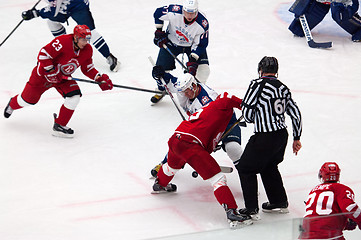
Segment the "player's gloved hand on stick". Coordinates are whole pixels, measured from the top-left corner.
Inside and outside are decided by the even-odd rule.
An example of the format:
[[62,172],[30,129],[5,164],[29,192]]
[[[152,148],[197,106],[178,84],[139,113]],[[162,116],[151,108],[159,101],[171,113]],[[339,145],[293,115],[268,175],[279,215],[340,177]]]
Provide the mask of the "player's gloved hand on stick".
[[194,57],[190,56],[189,60],[186,64],[188,70],[188,74],[189,73],[194,76],[195,76],[197,71],[198,65],[199,64],[195,61],[197,61]]
[[22,12],[22,18],[25,20],[30,20],[39,16],[39,11],[35,9],[32,9]]
[[159,29],[158,29],[155,31],[154,44],[161,48],[163,48],[163,44],[166,44],[168,42],[167,33]]
[[95,81],[99,83],[99,85],[102,90],[103,91],[107,90],[111,90],[113,88],[113,84],[111,80],[110,80],[108,75],[107,74],[103,74],[98,77],[97,77]]
[[350,230],[350,231],[355,229],[357,225],[357,223],[351,219],[349,218],[344,229],[346,230]]
[[161,78],[164,78],[165,72],[164,68],[161,66],[154,66],[152,72],[152,76],[157,82],[159,81],[160,83]]
[[48,82],[53,83],[59,83],[63,81],[65,79],[63,75],[58,67],[54,67],[54,68],[50,70],[45,72],[44,75],[44,76]]

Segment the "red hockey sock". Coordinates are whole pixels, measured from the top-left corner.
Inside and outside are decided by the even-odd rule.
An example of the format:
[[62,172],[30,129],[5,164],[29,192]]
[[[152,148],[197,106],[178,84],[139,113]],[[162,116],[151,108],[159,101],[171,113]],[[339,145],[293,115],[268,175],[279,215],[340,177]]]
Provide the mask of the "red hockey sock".
[[22,108],[22,106],[20,106],[17,100],[17,98],[20,96],[18,95],[17,95],[13,97],[10,102],[10,107],[14,110]]
[[172,176],[168,176],[164,173],[163,168],[164,167],[161,167],[158,172],[157,177],[160,185],[164,187],[168,185],[169,182],[173,179],[174,175]]
[[227,204],[228,208],[231,209],[237,209],[238,206],[237,205],[233,195],[231,191],[228,186],[221,186],[214,191],[214,194],[217,200],[221,205],[223,204]]
[[62,126],[66,126],[70,120],[74,112],[74,110],[67,109],[63,104],[60,110],[59,115],[54,121]]

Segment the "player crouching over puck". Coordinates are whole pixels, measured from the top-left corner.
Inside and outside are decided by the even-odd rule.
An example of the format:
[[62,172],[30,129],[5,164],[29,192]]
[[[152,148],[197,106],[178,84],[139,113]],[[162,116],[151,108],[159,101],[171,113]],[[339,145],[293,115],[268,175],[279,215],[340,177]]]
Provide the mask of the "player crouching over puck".
[[33,70],[29,80],[26,84],[22,93],[11,98],[4,111],[4,117],[8,118],[12,115],[13,111],[27,106],[34,105],[39,101],[43,93],[53,87],[63,96],[64,102],[61,107],[58,115],[54,113],[53,136],[72,138],[74,131],[67,126],[82,95],[79,87],[76,81],[72,80],[71,76],[79,66],[83,74],[99,83],[101,90],[111,90],[113,87],[113,83],[106,74],[100,74],[94,67],[92,58],[93,50],[89,43],[91,36],[91,30],[85,25],[77,25],[74,29],[74,33],[57,37],[41,49],[37,58],[37,65]]
[[178,189],[175,184],[170,183],[176,173],[187,163],[205,180],[209,182],[213,187],[214,194],[219,204],[223,206],[226,212],[226,216],[231,228],[237,228],[246,225],[252,224],[251,217],[247,215],[241,214],[237,211],[238,206],[230,189],[227,185],[227,181],[226,177],[221,171],[220,167],[216,161],[211,155],[221,138],[233,114],[233,108],[241,109],[242,100],[227,93],[223,93],[207,105],[197,111],[179,125],[175,132],[168,142],[169,149],[168,154],[168,161],[160,168],[153,186],[153,193],[174,192]]

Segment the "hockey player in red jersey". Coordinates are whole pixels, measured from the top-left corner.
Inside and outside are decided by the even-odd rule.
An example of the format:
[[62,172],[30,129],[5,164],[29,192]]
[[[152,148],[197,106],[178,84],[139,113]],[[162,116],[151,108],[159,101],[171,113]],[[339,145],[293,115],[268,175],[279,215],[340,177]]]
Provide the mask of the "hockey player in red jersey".
[[101,90],[111,90],[113,86],[112,82],[106,74],[100,74],[95,68],[93,64],[92,57],[93,52],[92,47],[88,43],[91,37],[90,29],[85,25],[77,25],[74,29],[74,33],[60,36],[54,39],[40,50],[37,59],[37,65],[33,70],[29,80],[26,85],[22,93],[11,98],[7,106],[4,111],[5,118],[9,118],[13,111],[24,107],[36,104],[44,92],[53,87],[64,97],[64,103],[61,107],[58,117],[54,114],[55,120],[53,128],[53,135],[63,137],[73,137],[74,131],[67,126],[80,99],[81,95],[80,89],[76,81],[72,80],[68,80],[79,66],[83,74],[99,83]]
[[157,175],[153,188],[154,192],[171,192],[176,191],[176,185],[169,183],[177,172],[187,163],[204,179],[212,184],[215,196],[218,202],[225,208],[228,220],[231,224],[232,228],[241,225],[246,225],[253,224],[249,216],[239,214],[237,210],[237,205],[233,195],[227,184],[226,176],[221,171],[220,167],[214,158],[210,155],[217,145],[221,138],[233,114],[233,108],[240,109],[242,100],[234,96],[225,93],[218,96],[216,100],[211,102],[191,115],[188,120],[183,121],[178,127],[173,135],[168,142],[169,149],[168,154],[168,162],[161,167]]
[[361,229],[361,210],[355,202],[353,190],[345,185],[339,183],[340,169],[336,162],[325,162],[322,166],[319,172],[319,177],[322,183],[310,191],[306,205],[306,213],[303,220],[303,231],[298,239],[321,239],[344,240],[342,230],[354,230],[358,224],[359,229]]

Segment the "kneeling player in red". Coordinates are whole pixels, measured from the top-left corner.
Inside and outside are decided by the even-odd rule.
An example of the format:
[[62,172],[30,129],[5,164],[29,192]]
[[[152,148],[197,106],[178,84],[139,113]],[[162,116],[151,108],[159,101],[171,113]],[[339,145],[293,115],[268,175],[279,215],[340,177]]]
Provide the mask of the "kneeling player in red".
[[339,183],[340,173],[340,169],[336,162],[325,162],[322,166],[319,172],[319,178],[322,183],[311,190],[306,203],[306,213],[303,220],[303,230],[299,238],[300,239],[323,239],[344,240],[343,234],[343,230],[354,230],[358,224],[359,229],[361,229],[361,210],[355,202],[354,199],[355,198],[353,190],[345,185]]
[[43,93],[53,87],[63,96],[64,102],[60,109],[58,116],[54,114],[55,121],[53,127],[53,135],[56,136],[72,138],[74,131],[67,126],[79,101],[81,96],[81,92],[77,83],[73,80],[69,80],[79,66],[83,74],[99,83],[101,90],[111,90],[113,86],[112,82],[106,74],[101,74],[94,68],[92,57],[93,52],[92,47],[88,44],[91,37],[90,29],[85,25],[77,25],[74,29],[74,34],[62,35],[54,39],[40,50],[37,58],[38,64],[33,70],[29,80],[26,85],[22,93],[11,98],[7,106],[4,111],[4,117],[9,119],[13,111],[27,106],[34,105],[39,101]]

